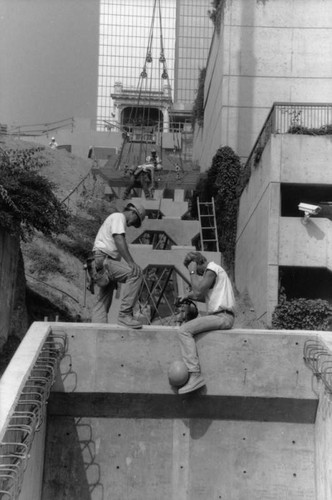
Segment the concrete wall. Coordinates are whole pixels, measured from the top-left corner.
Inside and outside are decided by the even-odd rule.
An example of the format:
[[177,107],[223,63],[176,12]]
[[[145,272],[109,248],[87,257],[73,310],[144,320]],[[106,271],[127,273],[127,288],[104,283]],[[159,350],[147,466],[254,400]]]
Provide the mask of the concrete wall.
[[277,252],[278,246],[278,228],[280,212],[280,193],[279,184],[271,182],[271,157],[274,153],[269,142],[266,147],[262,156],[260,165],[252,171],[250,181],[243,192],[241,197],[239,210],[235,262],[235,281],[237,289],[241,292],[247,291],[251,299],[258,317],[269,326],[271,319],[271,314],[278,300],[278,256]]
[[332,54],[330,49],[332,42],[332,36],[330,28],[332,17],[332,3],[325,0],[306,0],[302,2],[283,0],[277,1],[227,0],[224,15],[224,21],[219,37],[215,32],[208,61],[205,85],[205,112],[203,136],[203,148],[194,148],[194,160],[198,161],[204,171],[209,168],[213,156],[219,147],[229,145],[240,157],[247,158],[274,101],[285,102],[332,102]]
[[326,267],[331,270],[331,222],[327,219],[319,218],[311,219],[303,226],[303,213],[299,212],[299,217],[281,217],[280,183],[314,184],[332,185],[332,172],[329,166],[332,153],[332,143],[329,136],[310,137],[301,135],[278,134],[271,137],[265,148],[258,164],[252,167],[250,179],[241,196],[238,219],[235,268],[235,279],[237,287],[241,292],[247,290],[259,317],[270,326],[273,311],[278,302],[278,266]]
[[319,403],[317,413],[315,429],[315,457],[317,466],[316,469],[316,489],[317,499],[328,500],[332,497],[332,479],[330,475],[332,468],[330,449],[332,444],[332,435],[331,431],[332,427],[332,423],[331,419],[332,413],[332,398],[330,393],[321,382],[317,384],[317,392],[319,395]]
[[[323,384],[321,377],[317,377],[313,382],[313,386],[316,393],[319,397],[319,402],[317,410],[315,426],[315,450],[316,472],[316,496],[317,500],[330,500],[332,497],[332,479],[331,475],[332,465],[331,461],[332,429],[331,423],[332,411],[332,400],[330,388]],[[330,332],[321,332],[319,345],[330,354],[331,352],[332,344]],[[324,365],[320,365],[318,371],[324,371],[326,376],[331,355],[324,358],[329,363]],[[329,380],[324,377],[327,381]]]
[[[179,357],[179,347],[175,328],[149,327],[136,331],[115,325],[40,322],[32,325],[0,382],[0,438],[9,419],[8,414],[15,402],[27,376],[27,372],[36,359],[41,345],[50,331],[67,335],[67,351],[61,362],[48,404],[46,447],[43,455],[42,434],[36,436],[19,500],[59,500],[65,498],[92,500],[104,498],[136,500],[200,500],[204,498],[225,498],[229,500],[290,499],[331,500],[330,439],[330,395],[315,383],[316,378],[303,359],[306,344],[331,346],[330,334],[326,332],[244,330],[216,331],[198,336],[196,341],[207,386],[194,394],[179,396],[169,384],[167,374],[170,363]],[[40,498],[40,478],[44,467],[42,493]]]
[[330,135],[320,136],[310,136],[302,135],[282,134],[273,137],[274,148],[272,160],[273,164],[273,168],[277,175],[279,171],[280,182],[297,183],[327,184],[332,186],[332,169],[330,168],[332,155],[332,141]]
[[43,498],[62,499],[65,493],[72,498],[97,500],[111,495],[112,499],[145,500],[149,499],[198,500],[205,498],[226,498],[230,500],[252,500],[270,498],[315,499],[315,464],[314,425],[318,399],[312,388],[312,373],[303,363],[303,345],[308,338],[316,339],[319,334],[311,332],[271,332],[239,330],[210,332],[197,338],[203,373],[207,384],[204,391],[184,397],[176,395],[168,382],[167,373],[169,363],[180,355],[174,329],[146,327],[140,332],[114,326],[52,324],[55,329],[66,330],[68,335],[68,354],[61,363],[60,372],[49,403]]
[[[68,332],[68,353],[61,362],[59,375],[53,387],[53,391],[69,393],[140,393],[174,395],[174,389],[169,385],[167,374],[169,364],[180,356],[179,347],[176,334],[177,328],[151,325],[137,331],[114,324],[104,325],[65,323],[51,323],[52,331]],[[312,373],[303,363],[303,353],[304,343],[309,339],[319,339],[319,332],[233,329],[228,331],[214,331],[197,337],[197,343],[202,369],[207,385],[206,395],[212,396],[266,398],[290,398],[304,400],[317,401],[317,396],[312,390]],[[36,322],[33,326],[37,327],[41,323]]]
[[321,218],[309,219],[307,223],[303,224],[302,219],[293,217],[281,217],[279,223],[279,235],[278,246],[279,250],[278,263],[281,266],[292,266],[326,268],[332,271],[332,223],[330,220]]
[[13,309],[16,289],[19,255],[19,240],[8,235],[8,233],[0,230],[0,349],[6,341],[10,332]]
[[[17,406],[17,403],[21,395],[32,369],[36,362],[45,340],[51,331],[50,325],[45,322],[42,323],[35,323],[29,330],[24,337],[0,380],[0,443],[12,442],[13,436],[13,430],[10,431],[10,437],[6,434],[9,424],[14,425],[27,424],[27,419],[23,416],[21,421],[11,419],[14,411],[28,411],[23,405]],[[31,397],[34,402],[37,400],[41,405],[31,404],[31,408],[35,408],[34,411],[40,410],[42,414],[42,424],[39,430],[35,432],[35,426],[33,423],[27,433],[29,438],[26,444],[29,445],[33,439],[30,449],[27,450],[26,460],[21,462],[22,468],[16,476],[16,486],[19,486],[19,481],[22,477],[22,488],[17,500],[39,500],[41,496],[44,459],[44,451],[46,428],[46,401],[41,401],[38,396],[36,399],[36,393],[31,392]],[[1,464],[6,463],[6,457],[1,457]],[[16,431],[18,436],[22,436],[22,432]],[[42,383],[41,389],[45,388]],[[26,466],[24,470],[23,465]]]
[[85,416],[75,419],[71,416],[51,416],[49,420],[48,446],[45,457],[46,463],[42,500],[62,500],[66,498],[85,500],[111,499],[116,500],[196,500],[209,499],[246,500],[269,499],[316,500],[313,461],[313,426],[292,424],[245,422],[187,418],[175,419],[149,418],[136,419],[124,418],[96,418]]
[[44,419],[40,429],[35,433],[33,442],[30,451],[26,469],[23,480],[21,492],[17,500],[40,500],[42,492],[45,450],[47,421],[46,406],[44,409]]

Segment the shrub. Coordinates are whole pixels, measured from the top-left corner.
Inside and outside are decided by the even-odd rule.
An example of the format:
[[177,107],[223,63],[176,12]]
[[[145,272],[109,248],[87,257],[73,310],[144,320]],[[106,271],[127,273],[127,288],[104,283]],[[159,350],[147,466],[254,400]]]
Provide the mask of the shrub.
[[293,125],[288,129],[288,133],[292,134],[307,135],[317,136],[318,135],[331,135],[332,133],[332,125],[326,125],[319,128],[311,128],[305,127],[301,125]]
[[276,329],[284,329],[293,330],[297,329],[302,330],[328,330],[332,310],[328,302],[321,299],[316,299],[296,298],[298,299],[284,300],[276,307],[272,317],[272,327]]
[[212,3],[212,10],[208,10],[208,15],[210,19],[213,23],[218,34],[220,33],[221,23],[221,22],[223,18],[224,9],[226,2],[226,0],[212,0],[211,5]]
[[36,229],[47,235],[56,234],[64,230],[69,216],[67,209],[57,198],[53,191],[56,186],[47,179],[38,173],[40,167],[46,163],[40,154],[41,148],[32,148],[24,150],[4,150],[0,148],[0,227],[12,235],[19,235],[24,239]]
[[48,252],[48,253],[38,248],[34,248],[26,251],[27,255],[31,258],[33,262],[30,268],[30,272],[37,272],[40,277],[44,277],[51,273],[55,274],[57,273],[61,274],[65,274],[65,268],[60,259],[56,254]]

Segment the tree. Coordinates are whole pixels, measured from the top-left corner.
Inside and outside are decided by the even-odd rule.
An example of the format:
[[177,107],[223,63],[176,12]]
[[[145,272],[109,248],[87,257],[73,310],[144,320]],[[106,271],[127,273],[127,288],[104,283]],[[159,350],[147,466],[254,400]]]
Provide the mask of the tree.
[[26,239],[35,229],[47,235],[61,233],[68,224],[69,214],[67,208],[59,201],[54,192],[55,185],[38,172],[45,161],[40,154],[41,148],[36,147],[22,150],[5,150],[0,147],[0,227],[12,235]]

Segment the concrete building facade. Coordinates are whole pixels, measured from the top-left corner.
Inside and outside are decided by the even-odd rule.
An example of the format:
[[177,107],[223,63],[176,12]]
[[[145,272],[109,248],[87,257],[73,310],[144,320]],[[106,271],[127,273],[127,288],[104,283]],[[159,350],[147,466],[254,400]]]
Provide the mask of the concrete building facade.
[[[211,3],[207,0],[164,0],[160,2],[153,0],[129,0],[125,4],[120,0],[100,0],[99,66],[97,120],[118,120],[117,104],[111,95],[119,84],[125,89],[135,89],[140,88],[145,92],[162,92],[165,83],[169,86],[173,104],[177,113],[187,115],[189,122],[196,90],[200,66],[204,65],[209,51],[214,26],[207,15]],[[140,77],[144,70],[147,76]]]
[[248,156],[270,110],[273,102],[332,102],[332,31],[332,3],[325,0],[280,0],[276,1],[244,0],[224,0],[221,21],[220,34],[215,31],[208,59],[204,93],[204,128],[198,131],[194,147],[193,156],[203,171],[210,167],[212,157],[220,146],[229,145],[244,161]]
[[[264,146],[258,144],[251,155],[246,167],[250,178],[241,196],[238,220],[235,271],[236,284],[239,291],[248,291],[258,315],[266,324],[270,325],[274,309],[278,302],[280,292],[286,293],[287,299],[298,298],[323,299],[332,304],[331,226],[332,176],[330,165],[332,150],[330,135],[314,135],[283,133],[272,133]],[[311,215],[298,208],[302,202],[318,208],[317,213]],[[318,129],[308,129],[314,131],[328,129],[328,124]],[[266,123],[266,130],[272,130]],[[273,109],[278,112],[277,104]]]
[[[332,199],[332,179],[329,168],[331,149],[330,139],[332,90],[332,3],[324,0],[286,1],[227,0],[221,3],[222,8],[220,30],[215,30],[208,61],[204,92],[204,127],[196,131],[193,155],[203,171],[208,169],[218,148],[229,145],[242,160],[249,179],[241,197],[238,220],[235,271],[236,286],[240,292],[248,291],[259,318],[269,325],[281,290],[286,291],[287,298],[322,298],[332,303],[329,254],[330,222],[329,203]],[[321,210],[317,216],[303,223],[303,213],[297,207],[302,202],[317,205]]]

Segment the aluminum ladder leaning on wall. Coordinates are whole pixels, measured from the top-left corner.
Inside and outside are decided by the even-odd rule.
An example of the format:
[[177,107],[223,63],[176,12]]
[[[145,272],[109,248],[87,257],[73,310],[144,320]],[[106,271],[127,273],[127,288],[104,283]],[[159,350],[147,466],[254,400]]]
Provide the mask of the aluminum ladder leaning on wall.
[[212,251],[219,252],[219,244],[217,226],[216,221],[215,204],[213,196],[211,201],[205,202],[201,202],[198,196],[197,201],[198,218],[200,223],[200,231],[201,251]]

